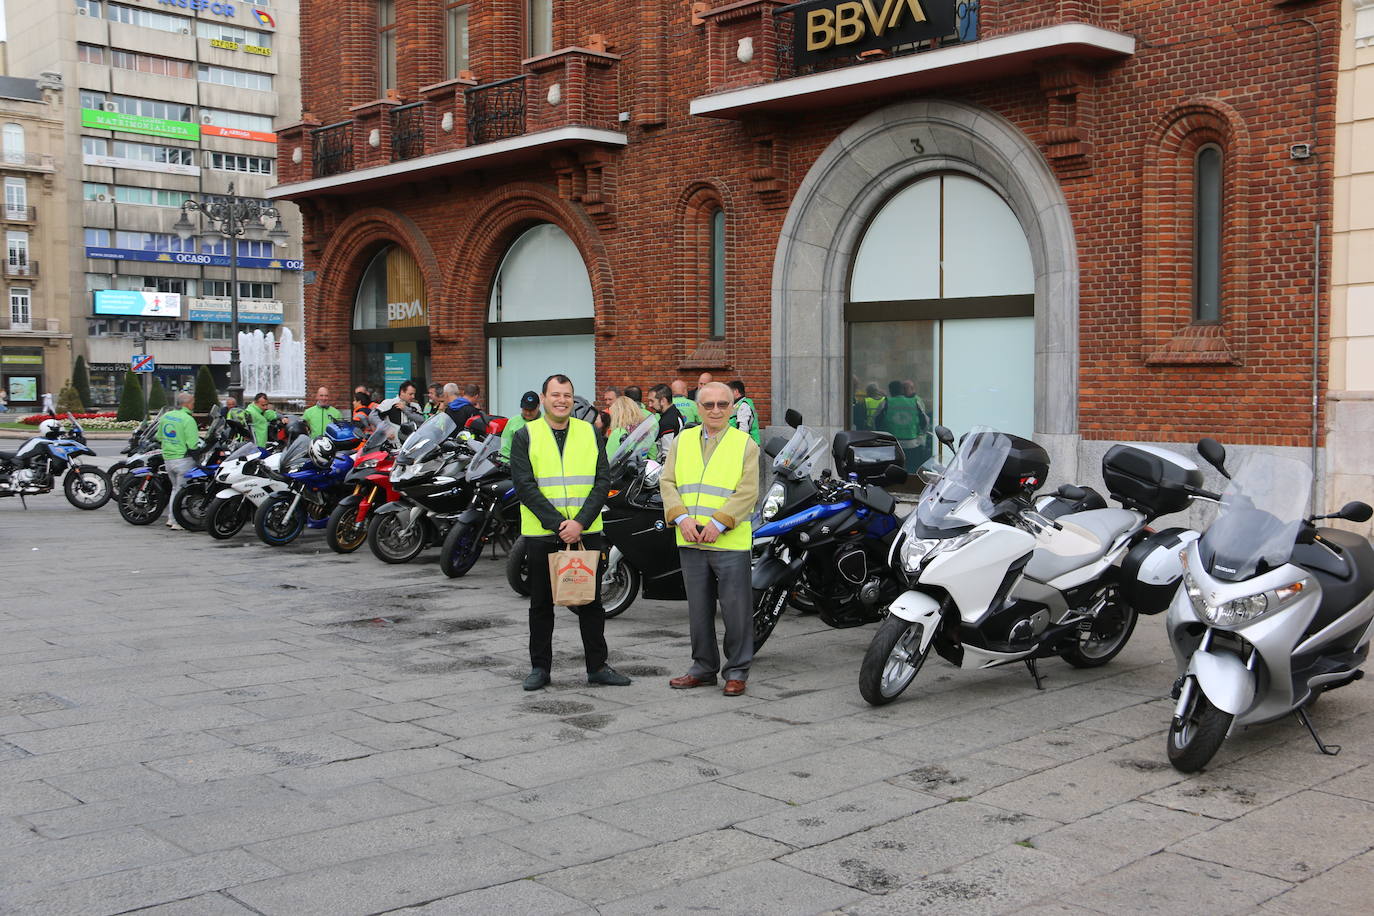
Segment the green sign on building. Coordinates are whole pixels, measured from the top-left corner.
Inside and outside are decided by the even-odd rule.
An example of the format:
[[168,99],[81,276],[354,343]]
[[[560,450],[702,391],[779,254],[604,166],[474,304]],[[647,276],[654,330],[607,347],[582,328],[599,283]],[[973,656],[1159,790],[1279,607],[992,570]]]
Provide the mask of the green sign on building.
[[92,109],[82,108],[82,126],[88,128],[112,130],[151,135],[193,141],[200,139],[200,129],[199,124]]

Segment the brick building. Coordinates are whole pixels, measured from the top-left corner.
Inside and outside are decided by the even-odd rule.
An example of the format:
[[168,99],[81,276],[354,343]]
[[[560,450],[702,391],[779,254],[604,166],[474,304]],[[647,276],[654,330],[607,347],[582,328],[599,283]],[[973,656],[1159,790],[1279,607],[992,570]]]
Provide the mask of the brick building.
[[936,420],[960,431],[978,422],[1033,436],[1052,450],[1058,478],[1091,477],[1109,441],[1186,442],[1211,434],[1231,445],[1289,449],[1317,464],[1325,365],[1312,336],[1326,326],[1339,4],[1319,0],[1181,5],[1148,0],[871,0],[742,1],[388,0],[348,5],[302,0],[302,122],[279,128],[280,185],[268,193],[297,202],[304,211],[308,356],[312,383],[380,382],[385,365],[428,379],[484,382],[501,412],[548,371],[565,367],[582,389],[711,372],[744,379],[768,419],[792,406],[823,429],[875,422],[884,399],[916,396]]

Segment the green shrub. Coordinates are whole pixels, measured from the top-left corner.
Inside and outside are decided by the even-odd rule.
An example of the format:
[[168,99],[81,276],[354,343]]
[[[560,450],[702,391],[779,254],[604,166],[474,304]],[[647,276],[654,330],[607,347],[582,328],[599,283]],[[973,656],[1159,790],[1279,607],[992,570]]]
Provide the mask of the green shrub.
[[59,414],[71,413],[75,414],[86,413],[86,408],[77,390],[69,379],[60,390],[57,401],[57,406]]
[[207,414],[219,403],[218,394],[209,365],[202,365],[197,374],[194,391],[194,412],[198,414]]
[[73,368],[72,384],[80,398],[81,403],[89,408],[94,406],[90,388],[88,369],[84,356],[77,355]]
[[155,414],[160,410],[168,405],[169,401],[166,389],[163,386],[159,379],[154,376],[151,380],[151,391],[148,400],[148,413]]
[[122,421],[140,421],[144,419],[145,413],[145,407],[141,384],[136,373],[127,370],[125,377],[123,390],[118,409],[117,420]]

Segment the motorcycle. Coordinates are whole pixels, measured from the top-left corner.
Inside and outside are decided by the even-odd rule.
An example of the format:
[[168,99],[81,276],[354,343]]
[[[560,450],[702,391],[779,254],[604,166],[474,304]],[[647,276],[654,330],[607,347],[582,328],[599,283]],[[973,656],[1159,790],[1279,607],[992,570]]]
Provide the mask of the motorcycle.
[[368,544],[373,553],[384,562],[395,564],[411,562],[427,545],[442,542],[451,526],[472,501],[473,489],[463,477],[472,455],[469,438],[453,438],[457,428],[448,414],[442,413],[429,418],[399,449],[391,474],[391,483],[400,495],[398,499],[374,510],[368,529]]
[[1189,542],[1181,552],[1185,573],[1168,609],[1165,626],[1180,672],[1171,694],[1177,702],[1167,736],[1167,759],[1181,772],[1196,772],[1209,762],[1225,740],[1236,728],[1274,721],[1291,713],[1305,726],[1322,754],[1335,755],[1341,747],[1324,744],[1307,712],[1321,694],[1362,679],[1374,620],[1374,550],[1366,538],[1351,532],[1313,524],[1326,518],[1366,523],[1374,512],[1366,502],[1351,502],[1332,514],[1307,516],[1304,508],[1311,486],[1311,469],[1295,459],[1257,452],[1244,457],[1233,476],[1225,469],[1225,449],[1213,439],[1202,439],[1197,451],[1227,479],[1218,516],[1200,537]]
[[217,406],[212,413],[212,423],[205,436],[205,447],[193,454],[199,463],[183,476],[182,486],[172,499],[171,510],[176,523],[188,531],[204,531],[206,513],[214,494],[220,487],[215,478],[218,470],[229,455],[243,451],[233,447],[234,440],[251,437],[251,430],[236,420],[224,418]]
[[215,477],[219,489],[214,493],[205,514],[204,530],[217,540],[231,539],[253,518],[257,508],[272,494],[284,490],[286,485],[277,474],[282,457],[282,452],[272,453],[252,443],[247,443],[225,458]]
[[894,437],[884,432],[841,431],[834,436],[831,449],[839,477],[825,470],[817,482],[809,474],[825,444],[818,433],[798,423],[790,440],[777,452],[774,462],[775,482],[766,496],[762,513],[765,523],[755,531],[756,538],[768,540],[752,571],[755,652],[762,647],[776,627],[791,596],[801,592],[827,625],[841,629],[880,620],[888,604],[902,592],[905,582],[893,573],[886,560],[897,525],[896,500],[884,487],[906,482],[905,455]]
[[[892,602],[862,661],[858,686],[865,700],[875,706],[893,701],[912,683],[932,648],[957,667],[989,668],[1023,661],[1040,688],[1037,659],[1057,656],[1076,668],[1104,666],[1125,647],[1140,613],[1162,613],[1183,571],[1177,560],[1178,546],[1195,533],[1179,529],[1151,532],[1146,525],[1154,518],[1184,509],[1201,494],[1202,471],[1186,457],[1162,448],[1115,445],[1103,457],[1103,474],[1110,495],[1124,507],[1066,513],[1052,520],[1035,511],[1031,501],[1049,472],[1049,457],[1042,447],[1029,440],[980,427],[967,434],[949,466],[938,470],[893,543],[888,562],[907,583],[907,590]],[[941,443],[953,447],[953,436],[941,426],[936,431]]]
[[287,485],[286,489],[268,496],[254,513],[254,528],[261,541],[269,546],[282,546],[292,542],[307,528],[325,528],[333,508],[349,493],[344,481],[354,466],[354,457],[350,452],[361,444],[357,428],[351,423],[329,423],[324,434],[313,439],[301,434],[283,451],[277,475]]
[[165,471],[165,463],[159,446],[155,442],[149,450],[131,455],[125,466],[122,480],[115,494],[116,505],[123,519],[131,525],[144,526],[151,524],[158,519],[166,508],[171,495],[171,482]]
[[131,432],[127,444],[119,453],[125,457],[115,461],[107,470],[111,483],[111,491],[112,495],[117,493],[127,474],[128,466],[133,456],[152,451],[157,447],[156,430],[162,416],[166,411],[165,407],[155,415],[143,421]]
[[[390,471],[393,466],[398,428],[384,420],[380,420],[368,440],[359,451],[354,466],[345,479],[345,483],[354,485],[353,492],[343,498],[330,514],[326,529],[326,540],[332,550],[339,553],[352,553],[365,543],[372,509],[396,499],[398,495],[391,485]],[[404,435],[404,426],[398,431]]]
[[0,498],[18,496],[26,509],[25,496],[49,493],[61,478],[64,495],[69,503],[78,509],[91,510],[101,508],[112,496],[110,479],[104,470],[81,464],[82,456],[97,454],[86,443],[84,431],[74,416],[68,412],[65,429],[57,420],[44,420],[40,425],[40,434],[26,441],[14,452],[0,451]]
[[440,568],[450,579],[464,576],[473,566],[487,544],[492,543],[509,552],[515,539],[519,536],[519,505],[507,466],[501,456],[501,437],[489,434],[473,456],[464,473],[464,478],[474,491],[472,503],[461,513],[444,538],[440,553]]

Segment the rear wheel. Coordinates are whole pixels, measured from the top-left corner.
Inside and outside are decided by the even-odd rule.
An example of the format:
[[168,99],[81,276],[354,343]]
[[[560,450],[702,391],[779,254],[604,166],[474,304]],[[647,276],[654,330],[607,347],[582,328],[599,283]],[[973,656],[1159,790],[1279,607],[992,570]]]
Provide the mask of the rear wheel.
[[1171,764],[1180,772],[1191,773],[1202,769],[1218,751],[1225,738],[1234,717],[1221,711],[1211,703],[1195,680],[1190,680],[1183,689],[1191,689],[1191,697],[1182,716],[1174,718],[1167,736],[1167,753]]
[[394,564],[408,563],[422,552],[426,543],[426,527],[421,520],[407,527],[398,512],[391,512],[374,516],[368,526],[367,541],[373,553],[384,562]]
[[1138,618],[1136,610],[1118,598],[1114,587],[1109,587],[1096,600],[1102,603],[1096,615],[1081,625],[1072,643],[1059,651],[1059,655],[1074,668],[1091,668],[1105,665],[1121,652],[1132,634]]
[[205,529],[213,538],[221,540],[232,538],[239,533],[252,517],[253,509],[251,502],[241,495],[236,495],[223,499],[213,498],[205,518]]
[[530,594],[530,587],[529,583],[530,573],[527,560],[527,540],[522,536],[517,538],[511,546],[506,563],[506,575],[509,586],[520,596],[527,598]]
[[260,539],[269,546],[282,546],[295,540],[305,528],[307,517],[303,507],[297,503],[297,494],[288,491],[273,494],[267,498],[254,515],[254,528]]
[[439,559],[441,570],[450,578],[462,577],[474,566],[482,551],[483,545],[481,525],[457,521],[449,530],[442,544]]
[[786,607],[789,597],[789,588],[783,585],[775,585],[765,589],[753,591],[753,636],[755,654],[759,651],[774,631]]
[[153,523],[161,516],[167,505],[169,495],[165,481],[154,475],[141,475],[129,474],[124,480],[117,497],[117,506],[123,519],[132,525],[145,526]]
[[630,607],[637,597],[641,586],[642,575],[639,570],[622,558],[613,571],[608,569],[601,582],[601,597],[606,619],[617,617]]
[[344,554],[353,552],[360,548],[367,540],[368,517],[364,515],[362,522],[358,521],[359,508],[357,504],[337,506],[331,513],[326,528],[326,538],[329,546],[333,551]]
[[184,485],[172,500],[172,513],[177,523],[186,530],[202,532],[205,528],[206,515],[212,500],[211,486],[207,483],[200,482]]
[[933,642],[926,646],[925,651],[920,650],[924,629],[923,625],[905,620],[895,615],[889,615],[880,626],[865,655],[861,666],[859,684],[862,697],[872,705],[883,705],[896,699],[913,681],[926,660]]
[[110,499],[113,492],[110,478],[104,471],[93,467],[80,466],[71,468],[66,475],[64,482],[64,493],[70,504],[79,509],[94,510],[103,507]]

